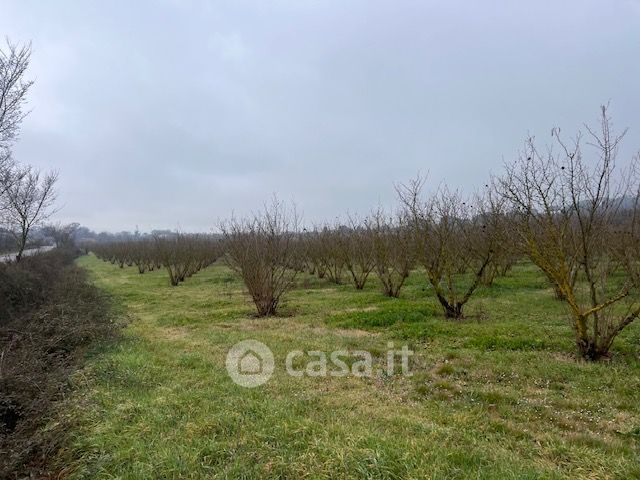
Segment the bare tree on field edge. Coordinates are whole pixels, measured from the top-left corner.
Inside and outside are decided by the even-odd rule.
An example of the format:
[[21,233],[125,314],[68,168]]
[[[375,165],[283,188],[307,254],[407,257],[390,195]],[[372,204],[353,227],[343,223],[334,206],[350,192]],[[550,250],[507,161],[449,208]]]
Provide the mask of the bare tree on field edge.
[[6,187],[3,201],[3,221],[15,239],[18,249],[15,261],[20,262],[32,228],[47,220],[56,211],[52,208],[56,198],[55,186],[58,176],[56,172],[52,172],[43,176],[40,172],[30,167],[26,167],[19,172],[18,178]]

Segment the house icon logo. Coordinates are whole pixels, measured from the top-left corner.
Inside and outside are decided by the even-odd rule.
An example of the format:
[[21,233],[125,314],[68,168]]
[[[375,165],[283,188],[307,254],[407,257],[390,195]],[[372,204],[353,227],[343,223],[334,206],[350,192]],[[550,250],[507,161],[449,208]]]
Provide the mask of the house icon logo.
[[244,387],[251,388],[259,386],[267,382],[273,374],[274,368],[274,358],[272,352],[265,344],[255,340],[245,340],[235,344],[229,351],[226,358],[226,365],[227,371],[231,379],[237,384]]

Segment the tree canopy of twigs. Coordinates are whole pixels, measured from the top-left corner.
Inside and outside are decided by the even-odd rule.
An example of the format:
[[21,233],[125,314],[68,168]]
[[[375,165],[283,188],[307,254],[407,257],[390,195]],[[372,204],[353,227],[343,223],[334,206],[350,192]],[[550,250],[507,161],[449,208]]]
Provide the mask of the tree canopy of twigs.
[[[632,288],[640,286],[636,273],[640,252],[632,240],[637,239],[637,214],[639,183],[637,155],[626,167],[617,164],[618,147],[626,132],[614,134],[607,106],[601,106],[598,128],[585,126],[586,134],[579,132],[571,141],[564,138],[558,128],[552,131],[554,144],[541,151],[533,138],[527,139],[523,153],[517,161],[506,166],[506,173],[496,181],[497,189],[509,203],[514,214],[516,229],[523,249],[531,260],[545,273],[569,308],[571,321],[578,350],[584,358],[594,360],[606,356],[615,337],[640,314],[640,303],[631,299]],[[620,281],[616,273],[623,274]]]
[[0,49],[0,225],[9,230],[14,238],[18,249],[16,261],[20,261],[27,244],[31,230],[53,214],[53,204],[56,197],[55,186],[58,176],[55,171],[44,175],[32,167],[17,165],[12,158],[11,148],[19,133],[21,124],[27,113],[24,109],[28,92],[33,82],[24,78],[30,63],[31,51],[30,45],[19,46],[7,40],[5,49]]
[[262,211],[244,219],[233,218],[221,225],[224,236],[226,256],[229,266],[240,275],[257,309],[257,315],[261,317],[275,315],[284,296],[292,287],[298,271],[290,267],[296,263],[294,258],[297,253],[296,243],[299,239],[299,219],[294,209],[289,209],[282,203],[274,198],[271,204],[265,206]]
[[434,194],[427,196],[423,195],[424,178],[419,177],[405,185],[400,185],[397,190],[412,232],[416,259],[424,268],[435,295],[443,310],[446,317],[459,319],[464,316],[463,308],[480,285],[485,271],[502,247],[504,235],[504,217],[501,203],[488,193],[466,199],[458,192],[442,187]]
[[407,216],[401,212],[395,215],[388,215],[379,207],[367,218],[367,223],[371,237],[371,244],[374,266],[384,294],[390,297],[398,297],[404,284],[415,264],[415,254],[412,241],[412,234]]
[[3,222],[14,237],[18,248],[16,261],[20,261],[27,244],[30,233],[33,227],[40,224],[49,218],[54,213],[53,206],[56,199],[55,185],[58,177],[56,173],[50,173],[43,176],[40,172],[29,166],[18,171],[16,178],[6,186],[2,201]]
[[31,45],[18,46],[6,40],[6,49],[0,49],[0,156],[4,150],[5,155],[10,146],[15,140],[18,134],[21,124],[27,113],[24,109],[28,92],[33,82],[24,78],[30,62],[31,52]]

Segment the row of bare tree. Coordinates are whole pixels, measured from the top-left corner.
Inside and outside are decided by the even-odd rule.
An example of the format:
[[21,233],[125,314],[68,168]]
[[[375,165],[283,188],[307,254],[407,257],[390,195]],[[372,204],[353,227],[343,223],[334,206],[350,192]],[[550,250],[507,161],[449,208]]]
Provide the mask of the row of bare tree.
[[464,305],[479,286],[491,284],[497,273],[505,274],[517,258],[516,246],[508,234],[508,218],[504,211],[504,204],[488,189],[486,195],[475,195],[470,200],[445,188],[425,198],[422,194],[424,180],[419,178],[409,184],[398,187],[402,208],[394,215],[388,215],[381,208],[359,221],[350,218],[348,225],[325,226],[303,234],[303,263],[309,272],[339,284],[350,278],[357,290],[362,289],[374,271],[386,296],[398,297],[405,280],[416,266],[422,267],[446,316],[460,319]]
[[389,216],[380,209],[371,216],[360,221],[351,218],[346,226],[339,224],[332,226],[326,225],[304,233],[301,247],[303,251],[303,265],[311,274],[315,274],[320,278],[326,278],[339,285],[345,281],[345,277],[353,283],[356,289],[362,290],[373,272],[377,273],[384,293],[392,297],[398,296],[406,278],[415,265],[415,256],[405,219],[401,216]]
[[29,236],[33,228],[47,219],[53,214],[53,205],[56,197],[55,186],[58,176],[56,172],[44,174],[31,166],[17,163],[12,156],[12,148],[18,136],[21,124],[27,113],[24,109],[28,92],[33,82],[25,79],[30,60],[31,50],[30,45],[18,46],[8,41],[5,49],[0,48],[0,227],[6,229],[14,238],[17,251],[16,261],[20,261],[29,240]]
[[615,135],[605,106],[601,108],[598,128],[586,127],[586,143],[581,132],[569,141],[562,138],[558,129],[552,130],[553,145],[541,150],[530,137],[519,159],[506,165],[504,175],[493,177],[480,192],[467,197],[444,186],[432,193],[426,192],[424,177],[396,187],[400,205],[392,215],[379,208],[363,219],[351,217],[346,224],[324,225],[309,231],[302,229],[297,213],[276,199],[261,211],[247,218],[233,218],[222,224],[223,244],[186,236],[145,242],[133,242],[98,247],[97,254],[122,266],[136,264],[141,272],[164,265],[174,285],[215,260],[223,250],[227,263],[242,279],[261,317],[276,314],[285,294],[294,287],[296,274],[305,271],[335,283],[351,282],[360,291],[371,277],[377,278],[385,295],[397,298],[411,270],[418,269],[425,277],[446,318],[462,319],[465,307],[479,288],[490,286],[496,276],[505,275],[519,259],[528,259],[544,273],[559,300],[566,303],[578,350],[585,359],[596,360],[607,355],[614,338],[640,315],[640,180],[637,155],[624,165],[617,165],[616,156],[624,133]]
[[169,277],[169,281],[172,286],[176,286],[201,270],[213,263],[221,254],[221,248],[220,241],[205,235],[197,235],[178,234],[168,237],[158,237],[151,239],[144,239],[93,245],[91,248],[97,257],[117,265],[121,268],[135,266],[140,274],[165,267]]
[[[347,225],[326,226],[300,232],[298,216],[276,201],[249,219],[233,219],[224,226],[226,258],[242,278],[261,316],[275,314],[284,294],[293,287],[296,274],[305,270],[338,284],[348,279],[361,290],[374,271],[387,296],[397,297],[411,270],[420,266],[446,318],[463,318],[465,306],[479,288],[491,284],[496,275],[505,275],[518,259],[527,258],[542,270],[554,289],[557,299],[566,303],[578,350],[582,357],[593,361],[606,356],[615,337],[640,315],[640,227],[638,154],[624,165],[617,165],[616,156],[624,133],[617,135],[612,132],[612,123],[603,105],[597,129],[585,126],[586,134],[579,133],[569,141],[561,137],[559,129],[553,129],[552,144],[542,151],[530,137],[519,159],[505,166],[505,174],[492,178],[482,191],[468,198],[443,186],[432,194],[425,194],[423,177],[397,187],[400,206],[397,214],[389,215],[379,209],[363,220],[350,219]],[[585,142],[590,154],[583,151]]]
[[305,270],[336,284],[351,281],[357,290],[362,290],[374,272],[385,295],[397,298],[411,271],[418,266],[422,268],[445,315],[450,318],[462,318],[464,306],[479,286],[491,284],[497,274],[505,274],[518,257],[517,247],[509,231],[509,218],[505,212],[504,201],[488,188],[486,194],[473,196],[473,202],[464,199],[460,194],[443,189],[425,199],[422,194],[423,180],[419,179],[406,186],[398,187],[403,206],[397,214],[389,215],[380,208],[364,219],[350,218],[347,225],[322,226],[310,231],[300,231],[297,216],[276,200],[250,219],[233,219],[224,225],[225,251],[230,264],[242,277],[257,307],[259,315],[274,314],[283,294],[292,286],[295,275]]

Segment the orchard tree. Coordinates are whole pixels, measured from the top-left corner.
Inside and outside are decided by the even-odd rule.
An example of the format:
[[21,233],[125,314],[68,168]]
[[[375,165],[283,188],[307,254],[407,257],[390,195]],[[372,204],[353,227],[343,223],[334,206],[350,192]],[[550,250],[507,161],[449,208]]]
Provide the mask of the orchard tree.
[[463,309],[473,294],[482,283],[484,273],[496,256],[502,245],[504,234],[504,216],[501,202],[487,192],[482,195],[477,195],[471,200],[463,198],[458,192],[442,187],[435,194],[425,197],[422,193],[424,180],[419,177],[406,185],[401,185],[397,189],[411,227],[416,259],[425,269],[429,282],[447,318],[459,319],[464,316]]
[[331,282],[335,284],[343,284],[343,273],[345,266],[345,259],[343,251],[340,246],[342,231],[345,227],[336,221],[333,226],[326,224],[321,227],[316,227],[314,232],[316,239],[314,243],[315,248],[314,253],[318,266],[318,274],[319,278],[325,277]]
[[324,257],[324,250],[320,236],[320,233],[316,227],[312,232],[304,231],[302,238],[309,274],[317,275],[321,279],[325,277],[327,268],[327,264]]
[[297,253],[296,243],[299,236],[299,220],[295,210],[289,210],[280,202],[275,197],[271,204],[264,207],[263,211],[244,219],[233,218],[221,226],[224,236],[226,256],[229,265],[242,279],[257,309],[257,315],[261,317],[275,315],[284,295],[293,287],[294,281],[298,271],[289,267],[297,262],[294,260]]
[[388,297],[399,297],[400,291],[415,264],[415,254],[412,241],[412,231],[407,217],[401,213],[395,216],[387,216],[382,209],[378,208],[367,220],[368,227],[371,234],[371,241],[373,260],[378,279],[381,283],[383,292]]
[[[527,139],[523,153],[517,161],[506,166],[506,174],[496,181],[498,190],[508,202],[517,220],[515,224],[524,251],[553,284],[558,295],[569,307],[570,320],[579,354],[587,360],[597,360],[607,355],[615,337],[640,315],[640,303],[633,299],[632,289],[640,286],[640,278],[637,274],[640,251],[637,247],[638,156],[624,167],[619,166],[616,160],[619,145],[625,133],[614,134],[607,106],[601,106],[598,128],[585,126],[586,134],[579,132],[570,140],[563,139],[560,129],[552,129],[553,145],[541,150],[532,138]],[[612,274],[622,270],[625,274],[622,282]]]
[[350,274],[352,282],[358,291],[363,289],[370,274],[375,268],[373,253],[372,236],[367,222],[361,222],[355,217],[349,217],[349,226],[342,226],[335,230],[336,252],[342,263]]

